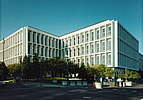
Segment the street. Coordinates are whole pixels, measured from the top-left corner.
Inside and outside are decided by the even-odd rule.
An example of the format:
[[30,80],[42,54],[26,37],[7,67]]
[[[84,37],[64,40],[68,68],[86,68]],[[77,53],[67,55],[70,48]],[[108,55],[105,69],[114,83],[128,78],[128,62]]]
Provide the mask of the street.
[[[90,87],[61,87],[63,88],[56,87],[41,87],[43,88],[37,87],[32,87],[19,86],[15,87],[6,87],[0,88],[0,100],[143,100],[143,88],[138,87],[118,88],[105,88],[101,90],[98,90],[94,88]],[[142,86],[141,84],[140,86]]]

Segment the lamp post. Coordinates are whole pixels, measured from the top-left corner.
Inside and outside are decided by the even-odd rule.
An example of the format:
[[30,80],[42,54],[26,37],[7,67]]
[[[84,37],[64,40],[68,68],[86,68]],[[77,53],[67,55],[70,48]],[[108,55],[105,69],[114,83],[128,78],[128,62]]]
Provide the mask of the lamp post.
[[20,82],[22,77],[21,68],[21,63],[22,57],[19,58],[20,62]]
[[69,69],[68,62],[69,60],[68,55],[65,55],[66,60],[67,64],[67,71],[66,69],[67,73],[67,87],[69,84],[69,71],[68,73]]

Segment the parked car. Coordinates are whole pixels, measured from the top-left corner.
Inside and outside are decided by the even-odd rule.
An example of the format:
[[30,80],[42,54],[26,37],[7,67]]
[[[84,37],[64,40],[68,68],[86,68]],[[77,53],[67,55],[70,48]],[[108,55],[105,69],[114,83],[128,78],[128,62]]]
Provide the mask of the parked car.
[[0,81],[0,87],[5,85],[5,82],[4,81]]

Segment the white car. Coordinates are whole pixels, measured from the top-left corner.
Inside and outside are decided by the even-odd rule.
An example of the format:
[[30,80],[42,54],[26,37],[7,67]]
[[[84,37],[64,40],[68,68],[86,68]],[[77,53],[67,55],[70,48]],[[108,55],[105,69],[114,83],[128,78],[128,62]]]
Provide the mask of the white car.
[[0,81],[0,86],[4,86],[5,84],[5,82],[4,81]]

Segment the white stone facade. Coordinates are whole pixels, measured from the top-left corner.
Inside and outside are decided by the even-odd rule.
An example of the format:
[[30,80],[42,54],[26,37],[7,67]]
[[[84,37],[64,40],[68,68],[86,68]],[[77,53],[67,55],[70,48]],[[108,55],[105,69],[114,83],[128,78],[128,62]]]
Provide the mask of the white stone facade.
[[[85,65],[89,64],[90,65],[94,65],[103,64],[107,67],[110,67],[119,68],[118,70],[126,68],[129,69],[135,70],[139,70],[139,66],[141,66],[141,60],[139,60],[139,45],[138,40],[137,40],[125,29],[120,25],[118,21],[111,20],[108,20],[101,22],[75,31],[64,35],[60,37],[57,36],[40,30],[29,26],[20,29],[5,39],[4,52],[4,60],[6,64],[18,63],[19,61],[19,57],[23,58],[25,54],[29,56],[30,56],[31,60],[36,52],[40,58],[46,59],[54,57],[60,57],[62,58],[67,54],[70,59],[76,63],[81,63],[82,61]],[[0,43],[0,59],[2,62],[3,55],[2,40]]]

